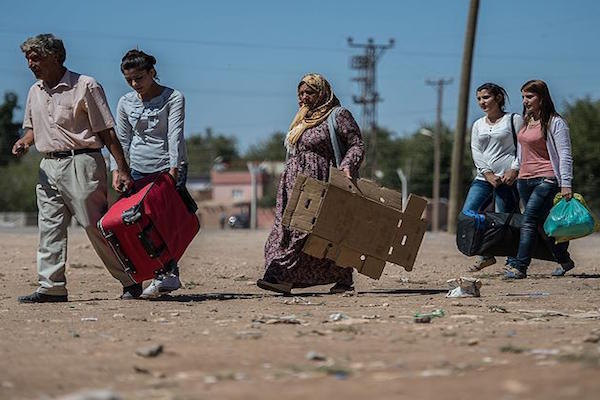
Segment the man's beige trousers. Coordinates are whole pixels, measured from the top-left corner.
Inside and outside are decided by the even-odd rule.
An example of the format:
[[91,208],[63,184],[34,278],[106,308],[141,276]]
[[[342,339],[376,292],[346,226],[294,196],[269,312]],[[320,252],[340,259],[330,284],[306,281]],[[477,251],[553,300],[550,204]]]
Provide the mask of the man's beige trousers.
[[114,255],[97,228],[97,222],[107,210],[107,179],[105,162],[101,152],[80,154],[60,159],[43,158],[40,164],[39,182],[36,188],[38,209],[39,245],[37,256],[37,265],[40,285],[38,292],[50,295],[67,295],[65,269],[67,255],[67,229],[73,217],[85,230],[92,245],[111,275],[121,282],[124,287],[135,283],[124,271],[122,266]]

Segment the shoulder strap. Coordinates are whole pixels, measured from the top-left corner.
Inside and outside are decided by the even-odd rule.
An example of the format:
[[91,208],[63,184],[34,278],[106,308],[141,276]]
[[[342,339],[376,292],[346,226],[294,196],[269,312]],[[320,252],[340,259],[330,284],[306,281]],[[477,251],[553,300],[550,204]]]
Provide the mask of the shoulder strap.
[[510,121],[511,125],[511,131],[512,133],[515,150],[515,156],[517,152],[517,137],[514,123],[514,119],[515,113],[511,113]]
[[341,107],[334,107],[332,111],[329,115],[327,119],[328,127],[330,138],[334,152],[335,162],[335,166],[338,167],[341,163],[343,155],[342,154],[342,147],[339,141],[337,134],[337,124],[336,117],[342,109]]

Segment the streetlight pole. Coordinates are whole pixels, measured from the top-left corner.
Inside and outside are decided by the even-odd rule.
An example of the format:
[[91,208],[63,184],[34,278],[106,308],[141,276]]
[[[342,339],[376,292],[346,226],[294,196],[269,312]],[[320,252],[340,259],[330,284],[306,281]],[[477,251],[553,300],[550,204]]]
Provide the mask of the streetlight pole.
[[406,209],[408,193],[407,184],[407,178],[402,169],[398,168],[396,171],[401,183],[402,208],[403,212]]

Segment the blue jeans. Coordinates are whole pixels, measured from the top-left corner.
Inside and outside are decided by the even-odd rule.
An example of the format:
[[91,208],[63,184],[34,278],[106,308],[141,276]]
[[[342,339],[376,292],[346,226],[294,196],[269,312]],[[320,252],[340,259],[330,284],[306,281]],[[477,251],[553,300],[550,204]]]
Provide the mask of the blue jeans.
[[[463,207],[463,211],[467,211],[482,212],[491,202],[493,198],[495,201],[495,211],[510,213],[518,211],[518,196],[515,187],[502,184],[495,188],[488,182],[484,180],[475,179],[471,185]],[[514,257],[507,257],[507,263],[510,264]],[[487,259],[492,257],[483,257]]]
[[501,212],[511,213],[518,210],[518,197],[514,186],[510,186],[503,184],[495,188],[488,182],[484,180],[475,179],[471,185],[463,206],[463,211],[467,211],[482,212],[491,202],[493,198],[495,201],[495,212]]
[[[521,198],[525,207],[523,225],[520,230],[520,241],[517,256],[509,264],[525,273],[531,261],[531,254],[536,245],[538,235],[538,231],[545,221],[553,205],[553,201],[555,194],[559,192],[559,187],[556,178],[542,178],[518,179],[517,186]],[[556,244],[553,239],[542,235],[546,241],[557,261],[562,264],[570,261],[570,256],[568,252],[568,242]]]

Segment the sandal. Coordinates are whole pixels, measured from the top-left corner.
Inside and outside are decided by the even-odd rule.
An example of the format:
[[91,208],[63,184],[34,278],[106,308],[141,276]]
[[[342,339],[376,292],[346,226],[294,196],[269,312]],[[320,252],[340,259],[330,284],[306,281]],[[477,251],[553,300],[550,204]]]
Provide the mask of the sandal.
[[330,288],[329,293],[332,294],[339,294],[347,292],[352,292],[356,289],[350,284],[350,285],[343,283],[339,283],[339,282]]
[[267,281],[263,279],[258,279],[256,283],[259,288],[287,295],[291,294],[291,290],[294,285],[290,283],[280,282],[273,282]]
[[483,257],[483,256],[478,258],[474,265],[470,266],[468,269],[469,272],[477,272],[483,269],[496,263],[496,261],[495,257]]

